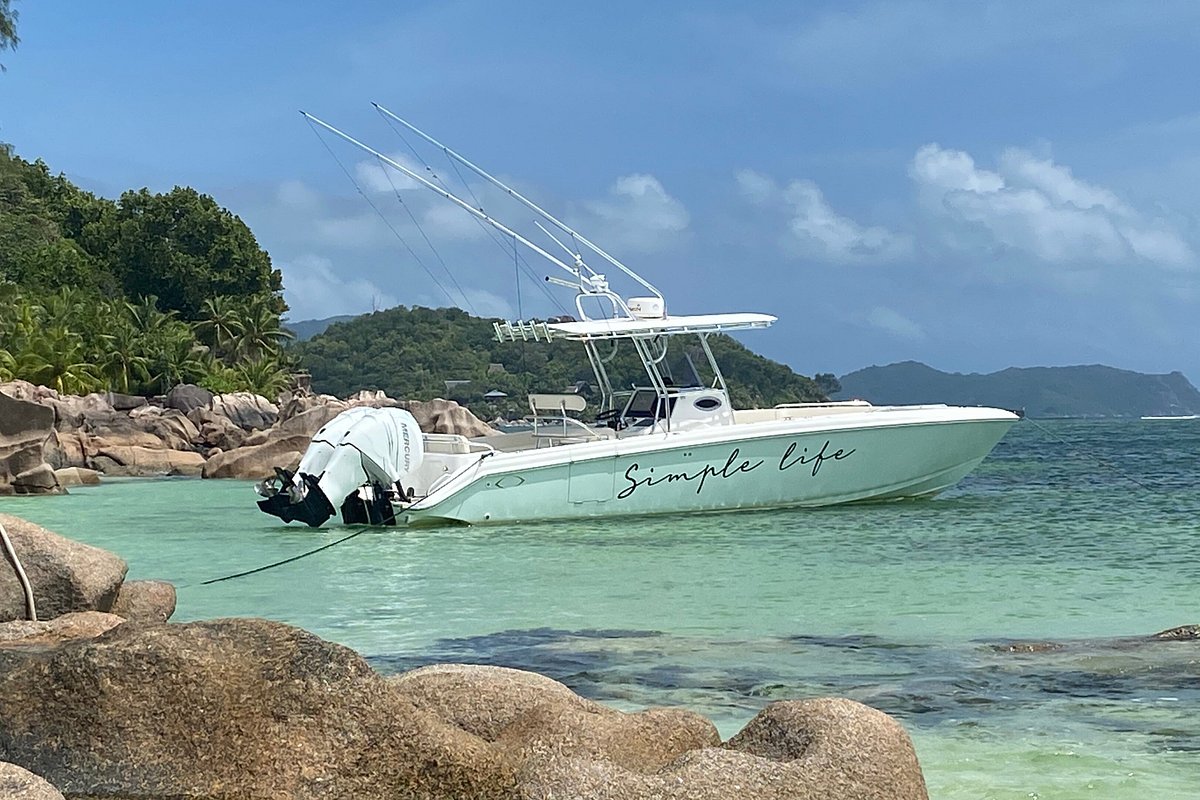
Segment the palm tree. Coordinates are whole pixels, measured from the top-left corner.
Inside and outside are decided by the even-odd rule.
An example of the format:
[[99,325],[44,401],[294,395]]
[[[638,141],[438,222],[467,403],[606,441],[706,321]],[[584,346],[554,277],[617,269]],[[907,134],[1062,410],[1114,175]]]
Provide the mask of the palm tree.
[[202,305],[203,319],[195,324],[196,335],[220,357],[232,353],[235,342],[245,329],[243,319],[245,312],[244,307],[231,296],[223,295],[206,299]]
[[173,335],[167,335],[160,338],[156,348],[158,357],[153,363],[157,374],[153,380],[159,390],[164,393],[174,386],[199,380],[206,372],[203,356],[206,349],[193,340],[190,329],[178,322],[180,329],[173,330]]
[[10,381],[16,378],[16,361],[13,355],[6,349],[0,348],[0,381]]
[[241,364],[238,368],[239,377],[243,380],[247,389],[271,400],[292,385],[292,374],[287,368],[274,358],[262,358]]
[[56,389],[59,393],[84,394],[104,388],[104,382],[97,373],[96,367],[87,359],[82,337],[61,325],[54,325],[47,328],[37,337],[29,340],[26,348],[17,354],[17,364],[26,380]]
[[98,360],[103,373],[111,382],[113,387],[123,393],[129,393],[131,389],[131,377],[140,386],[150,382],[150,360],[144,353],[141,337],[128,319],[121,319],[112,325],[107,333],[100,334],[105,349]]
[[281,326],[279,316],[269,304],[269,299],[255,295],[244,309],[241,334],[235,339],[234,352],[240,361],[256,361],[264,356],[277,354],[283,341],[293,338],[293,334]]

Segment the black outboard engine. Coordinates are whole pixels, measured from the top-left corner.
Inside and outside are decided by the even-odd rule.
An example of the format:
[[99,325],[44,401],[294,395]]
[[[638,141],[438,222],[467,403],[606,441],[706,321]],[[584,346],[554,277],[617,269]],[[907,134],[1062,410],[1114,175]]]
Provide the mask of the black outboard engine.
[[317,478],[310,475],[299,476],[307,491],[293,494],[288,490],[293,484],[295,477],[291,471],[275,467],[276,476],[261,483],[256,487],[261,495],[264,489],[271,492],[257,503],[260,509],[267,513],[277,516],[287,523],[298,519],[312,527],[318,527],[332,516],[335,510],[319,487]]
[[314,436],[295,473],[276,467],[275,476],[257,484],[256,490],[264,499],[257,501],[260,509],[287,522],[296,520],[317,528],[332,516],[339,506],[344,520],[348,524],[395,524],[395,516],[387,487],[396,485],[419,466],[423,458],[423,445],[420,429],[412,415],[402,409],[358,407],[344,411],[320,429]]

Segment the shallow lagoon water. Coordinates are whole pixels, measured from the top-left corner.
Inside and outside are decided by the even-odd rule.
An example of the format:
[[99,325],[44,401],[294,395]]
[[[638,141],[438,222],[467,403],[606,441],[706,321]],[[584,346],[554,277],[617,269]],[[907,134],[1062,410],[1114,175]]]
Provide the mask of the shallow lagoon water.
[[[256,510],[250,483],[188,480],[112,481],[62,497],[5,499],[0,508],[123,555],[134,578],[165,578],[179,586],[178,620],[254,614],[293,623],[364,653],[384,672],[440,661],[499,664],[540,671],[595,699],[622,708],[678,704],[708,714],[728,737],[770,700],[833,694],[853,697],[898,716],[914,738],[933,798],[1186,798],[1200,795],[1200,643],[1112,641],[1200,620],[1200,421],[1028,421],[1018,424],[974,475],[934,500],[824,509],[468,528],[370,530],[328,551],[264,572],[204,587],[201,582],[296,555],[351,533],[353,529],[285,526]],[[1002,645],[1024,639],[1066,641],[1070,646],[1045,652],[1007,652]]]

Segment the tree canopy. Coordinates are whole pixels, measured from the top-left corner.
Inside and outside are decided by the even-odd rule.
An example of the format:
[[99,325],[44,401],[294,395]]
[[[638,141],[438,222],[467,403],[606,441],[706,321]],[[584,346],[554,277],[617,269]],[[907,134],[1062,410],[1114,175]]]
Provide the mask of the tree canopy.
[[[459,309],[402,306],[334,324],[315,337],[292,348],[312,377],[313,389],[343,396],[363,388],[384,390],[389,396],[411,399],[451,398],[486,416],[520,416],[527,412],[526,397],[531,392],[560,392],[595,380],[582,346],[561,340],[549,343],[497,342],[493,337],[492,320],[473,317]],[[754,353],[728,336],[712,336],[709,340],[737,406],[746,407],[822,399],[823,395],[812,380]],[[615,388],[647,384],[647,378],[631,347],[620,347],[606,367]],[[704,378],[706,362],[694,337],[674,337],[668,365],[681,380],[689,358]],[[507,400],[488,402],[482,396],[493,389],[507,394]]]
[[[19,42],[16,32],[16,21],[19,13],[11,9],[10,0],[0,0],[0,51],[15,48]],[[4,65],[0,62],[0,71],[4,71]]]
[[215,390],[254,389],[270,396],[287,384],[291,363],[280,344],[291,335],[280,327],[282,278],[245,224],[210,197],[181,186],[160,195],[144,189],[124,193],[117,202],[98,197],[51,173],[43,161],[28,162],[0,147],[0,380],[21,378],[73,393],[109,389],[124,392],[155,393],[181,382],[199,382]]

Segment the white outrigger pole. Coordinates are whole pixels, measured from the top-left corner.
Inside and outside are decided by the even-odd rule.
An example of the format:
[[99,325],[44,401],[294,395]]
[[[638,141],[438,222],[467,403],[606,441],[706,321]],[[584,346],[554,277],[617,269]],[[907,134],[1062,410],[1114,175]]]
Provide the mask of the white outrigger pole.
[[[632,309],[625,299],[611,289],[605,275],[598,273],[587,264],[580,253],[573,250],[536,220],[534,224],[570,255],[574,263],[568,264],[531,240],[441,186],[332,125],[306,112],[300,111],[305,118],[327,130],[465,210],[473,216],[527,247],[571,275],[574,282],[548,276],[547,281],[576,291],[575,305],[581,320],[592,319],[584,307],[585,298],[602,298],[612,304],[611,318],[634,320],[642,316],[640,309]],[[377,104],[373,104],[380,112],[397,121],[416,134],[535,212],[557,229],[589,248],[653,294],[653,298],[638,299],[643,303],[650,300],[652,317],[665,318],[665,298],[656,287],[591,241],[491,174],[403,119]],[[656,354],[649,334],[628,336],[638,354],[653,387],[666,400],[668,382],[659,368],[665,356],[665,344]],[[583,343],[602,394],[601,404],[607,412],[614,408],[615,395],[604,364],[612,358],[601,356],[592,338],[584,338]],[[533,322],[495,324],[496,336],[501,340],[549,338],[549,329]],[[706,332],[696,332],[714,374],[715,385],[725,389],[723,377],[708,344]]]
[[[644,287],[661,301],[665,303],[662,293],[653,285],[610,254],[530,200],[457,152],[407,121],[377,103],[371,103],[379,112],[400,123],[432,145],[439,148],[449,157],[460,163],[540,215],[560,230],[590,249]],[[577,265],[585,266],[580,253],[572,252]],[[543,228],[544,232],[554,238],[550,233]],[[569,250],[559,241],[559,245]]]

